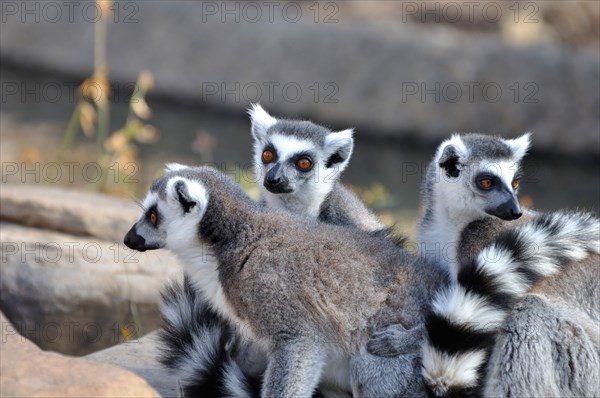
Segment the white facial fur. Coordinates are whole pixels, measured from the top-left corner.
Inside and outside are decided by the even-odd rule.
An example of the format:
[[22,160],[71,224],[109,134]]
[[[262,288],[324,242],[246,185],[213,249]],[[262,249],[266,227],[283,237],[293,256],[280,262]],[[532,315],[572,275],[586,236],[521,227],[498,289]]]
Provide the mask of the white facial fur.
[[[271,142],[277,151],[278,158],[283,161],[287,161],[294,155],[302,152],[313,151],[316,149],[314,144],[311,141],[301,140],[294,137],[277,134],[272,134],[269,138]],[[262,150],[257,161],[261,163],[260,157],[262,154]]]
[[[315,166],[312,172],[316,173],[310,179],[312,183],[304,184],[300,190],[296,187],[294,183],[299,172],[290,167],[283,167],[282,171],[290,181],[290,185],[294,187],[294,191],[288,194],[275,194],[267,190],[262,183],[267,171],[267,167],[261,161],[262,149],[258,151],[255,161],[256,169],[259,173],[257,177],[261,191],[261,195],[265,200],[269,207],[287,210],[297,214],[309,214],[313,219],[317,217],[322,200],[329,192],[331,188],[324,184],[320,184],[321,168],[320,162]],[[300,152],[314,151],[315,145],[311,141],[300,140],[293,137],[276,134],[270,136],[270,141],[277,151],[278,157],[278,162],[285,164],[289,162],[291,157]]]
[[485,160],[480,162],[477,167],[476,172],[482,172],[486,171],[493,175],[498,176],[506,186],[506,187],[511,188],[515,175],[518,170],[519,166],[519,161],[516,161],[513,159],[509,160]]
[[[433,191],[434,217],[435,223],[424,230],[420,231],[420,240],[423,252],[428,252],[437,260],[443,263],[455,265],[457,244],[459,235],[466,225],[475,220],[483,218],[492,217],[485,210],[489,204],[490,197],[483,194],[474,186],[474,177],[480,173],[485,172],[497,176],[508,189],[512,191],[512,182],[519,167],[519,163],[527,151],[529,144],[529,133],[516,139],[503,141],[511,148],[513,155],[511,159],[495,160],[467,161],[470,157],[469,150],[459,135],[455,135],[441,144],[436,152],[435,160],[436,168],[436,180]],[[439,166],[440,159],[445,149],[451,144],[461,160],[457,166],[460,172],[458,177],[449,177],[444,169]]]
[[[511,148],[514,154],[512,159],[502,160],[483,160],[476,162],[462,163],[458,165],[461,174],[456,178],[448,177],[443,169],[438,166],[438,180],[434,192],[436,205],[442,206],[439,210],[446,214],[450,220],[464,224],[479,218],[488,216],[485,210],[485,198],[477,193],[473,186],[473,177],[482,172],[487,172],[500,178],[507,188],[512,189],[511,185],[519,166],[520,161],[527,151],[529,144],[529,133],[514,140],[504,140]],[[436,160],[437,165],[444,150],[448,145],[452,145],[457,149],[461,159],[468,159],[469,155],[468,150],[458,135],[453,135],[450,139],[443,143],[437,151]]]
[[[313,141],[300,139],[292,136],[274,133],[268,135],[267,131],[278,121],[271,116],[258,104],[254,104],[249,111],[252,123],[252,132],[254,139],[254,165],[258,183],[261,190],[262,197],[270,207],[282,209],[312,218],[317,218],[319,214],[321,205],[339,179],[340,175],[347,166],[351,155],[353,143],[353,130],[349,129],[338,132],[331,133],[326,136],[324,147],[319,147]],[[271,144],[277,152],[277,163],[283,165],[282,171],[290,182],[289,187],[292,191],[288,193],[272,193],[263,186],[263,180],[272,165],[262,163],[262,153],[267,143]],[[291,158],[298,154],[307,152],[317,155],[313,169],[307,173],[303,173],[290,166]],[[350,150],[344,160],[327,169],[326,165],[327,159],[346,145]]]

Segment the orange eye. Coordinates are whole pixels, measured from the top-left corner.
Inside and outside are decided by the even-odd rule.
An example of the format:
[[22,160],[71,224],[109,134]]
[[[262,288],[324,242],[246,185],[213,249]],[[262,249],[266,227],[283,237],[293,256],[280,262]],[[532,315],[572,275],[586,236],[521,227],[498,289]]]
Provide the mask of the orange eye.
[[154,211],[150,213],[150,221],[155,227],[157,224],[158,218],[156,213]]
[[265,163],[269,163],[273,161],[275,157],[272,151],[267,149],[263,151],[262,158]]
[[299,169],[305,171],[310,169],[312,165],[312,163],[310,159],[306,158],[301,158],[297,160],[296,164]]
[[512,183],[512,185],[513,189],[517,189],[519,186],[519,180],[514,180]]
[[491,179],[483,179],[479,181],[479,183],[480,187],[484,189],[488,189],[492,187],[493,183]]

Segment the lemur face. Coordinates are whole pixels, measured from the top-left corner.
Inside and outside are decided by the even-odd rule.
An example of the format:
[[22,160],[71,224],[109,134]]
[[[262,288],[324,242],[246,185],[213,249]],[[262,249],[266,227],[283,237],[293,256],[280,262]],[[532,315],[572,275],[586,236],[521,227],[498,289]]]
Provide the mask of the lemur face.
[[266,193],[276,195],[296,195],[317,196],[330,191],[347,165],[352,152],[353,146],[352,130],[345,130],[338,132],[332,132],[325,128],[306,121],[298,121],[278,120],[272,117],[258,105],[254,105],[250,111],[255,154],[254,162],[256,171]]
[[520,175],[520,163],[529,146],[529,133],[514,140],[506,140],[495,137],[476,135],[459,136],[455,135],[440,146],[436,155],[436,162],[438,169],[435,192],[436,200],[444,203],[446,211],[464,220],[473,220],[489,216],[497,217],[506,220],[513,220],[519,218],[522,213],[517,197]]
[[155,180],[142,205],[144,211],[142,215],[126,235],[124,239],[124,244],[133,250],[142,251],[164,248],[170,249],[174,251],[183,250],[187,247],[191,247],[198,238],[198,225],[204,214],[208,201],[208,194],[201,182],[191,179],[186,171],[189,167],[173,164],[169,164],[165,175]]

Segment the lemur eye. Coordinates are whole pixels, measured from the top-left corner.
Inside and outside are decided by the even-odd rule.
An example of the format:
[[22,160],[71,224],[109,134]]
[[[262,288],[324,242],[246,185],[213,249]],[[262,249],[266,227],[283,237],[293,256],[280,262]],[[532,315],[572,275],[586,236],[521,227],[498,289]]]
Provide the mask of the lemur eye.
[[156,226],[158,221],[158,217],[156,213],[157,212],[152,211],[149,218],[151,223],[155,226]]
[[516,179],[512,182],[512,187],[513,189],[517,189],[519,186],[519,181],[520,180]]
[[267,149],[265,150],[264,150],[262,155],[262,159],[265,163],[269,163],[273,161],[275,157],[273,152],[271,150]]
[[489,189],[492,187],[493,183],[493,181],[489,178],[485,178],[478,181],[479,186],[484,189]]
[[296,163],[297,167],[301,170],[305,171],[310,169],[312,165],[312,161],[309,159],[305,157],[301,157],[303,158],[298,159]]

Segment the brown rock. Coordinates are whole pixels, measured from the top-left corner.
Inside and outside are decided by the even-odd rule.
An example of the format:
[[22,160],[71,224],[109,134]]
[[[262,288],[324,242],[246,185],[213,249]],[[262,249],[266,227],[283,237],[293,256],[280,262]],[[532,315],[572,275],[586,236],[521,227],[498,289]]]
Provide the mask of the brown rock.
[[0,372],[2,376],[0,380],[0,395],[10,397],[147,397],[159,397],[158,393],[153,389],[142,379],[131,372],[121,368],[80,358],[73,358],[54,353],[42,351],[22,336],[18,335],[13,327],[0,312],[0,322],[2,326],[2,340],[0,344]]
[[158,330],[146,335],[139,339],[134,340],[88,355],[87,358],[91,360],[103,363],[115,365],[125,368],[135,373],[144,379],[163,396],[178,396],[178,383],[177,378],[158,362],[159,351],[158,340]]
[[115,242],[121,242],[123,237],[139,215],[139,209],[132,200],[117,198],[101,194],[35,185],[12,185],[2,184],[0,192],[0,219],[28,226],[59,231],[79,236],[89,236]]
[[158,304],[160,300],[160,290],[169,279],[180,274],[181,269],[175,257],[166,251],[142,254],[126,249],[123,245],[93,238],[85,238],[0,222],[2,253],[0,268],[0,308],[16,327],[19,332],[43,348],[74,355],[82,355],[123,342],[125,334],[137,330],[141,334],[157,328],[160,323]]

